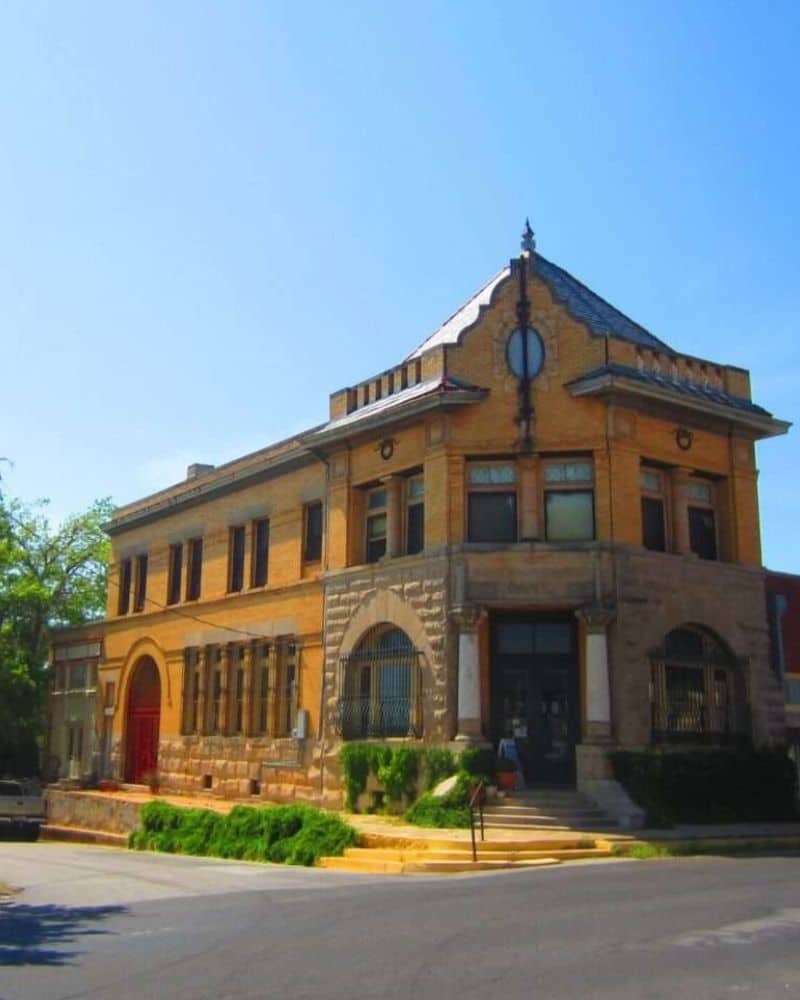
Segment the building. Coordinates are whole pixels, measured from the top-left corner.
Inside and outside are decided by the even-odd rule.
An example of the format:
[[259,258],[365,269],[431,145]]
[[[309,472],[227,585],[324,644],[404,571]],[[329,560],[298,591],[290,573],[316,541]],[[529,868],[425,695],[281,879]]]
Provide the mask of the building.
[[113,548],[99,692],[109,727],[107,772],[136,783],[158,770],[162,787],[335,803],[341,800],[337,753],[343,739],[377,739],[458,745],[516,737],[529,782],[588,783],[609,776],[608,749],[683,744],[769,743],[784,740],[786,723],[781,684],[771,666],[760,544],[754,442],[789,428],[752,401],[747,371],[679,353],[536,252],[527,226],[521,253],[399,364],[331,396],[328,423],[220,467],[191,466],[184,482],[117,510],[109,527]]
[[786,742],[796,766],[800,769],[800,576],[769,571],[766,574],[766,588],[767,610],[771,642],[771,663],[776,676],[783,685],[786,708],[787,726]]

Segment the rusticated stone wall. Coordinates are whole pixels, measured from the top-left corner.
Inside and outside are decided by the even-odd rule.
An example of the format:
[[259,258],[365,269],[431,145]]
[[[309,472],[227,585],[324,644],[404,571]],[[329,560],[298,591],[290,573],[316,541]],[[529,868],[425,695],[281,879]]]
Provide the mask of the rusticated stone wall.
[[[320,770],[314,759],[319,757],[315,740],[205,736],[182,736],[161,739],[159,745],[159,771],[163,788],[170,791],[195,794],[205,791],[226,798],[249,798],[278,802],[301,801],[316,803],[320,800]],[[203,780],[210,775],[212,780],[210,790]]]
[[352,652],[371,627],[388,622],[406,632],[421,657],[421,692],[423,707],[423,738],[425,742],[441,743],[451,739],[455,729],[452,680],[456,674],[448,640],[448,559],[442,556],[429,559],[410,557],[328,575],[325,586],[323,731],[327,740],[338,739],[338,703],[340,695],[340,658]]

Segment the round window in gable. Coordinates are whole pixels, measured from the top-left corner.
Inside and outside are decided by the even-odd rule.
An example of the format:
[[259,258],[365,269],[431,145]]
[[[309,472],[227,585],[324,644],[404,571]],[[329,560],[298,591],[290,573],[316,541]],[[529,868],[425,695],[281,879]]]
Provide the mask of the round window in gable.
[[520,328],[515,329],[509,336],[506,347],[507,364],[512,373],[519,378],[533,379],[540,373],[543,367],[545,354],[544,344],[539,332],[530,327],[524,331]]

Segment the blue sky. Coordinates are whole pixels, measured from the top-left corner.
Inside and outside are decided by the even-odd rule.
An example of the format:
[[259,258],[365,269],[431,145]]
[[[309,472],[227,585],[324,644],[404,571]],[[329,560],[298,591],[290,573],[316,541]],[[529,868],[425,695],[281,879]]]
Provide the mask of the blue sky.
[[[55,517],[82,509],[98,495],[124,502],[180,479],[189,461],[222,462],[325,419],[328,394],[397,362],[516,252],[522,221],[530,213],[540,249],[677,349],[751,369],[755,399],[783,419],[799,422],[800,372],[797,277],[800,5],[773,0],[764,6],[732,2],[478,3],[29,3],[0,9],[0,322],[3,378],[0,399],[0,452],[15,463],[2,474],[9,490],[25,498],[50,497]],[[797,494],[800,430],[759,445],[763,549],[768,565],[800,573]]]

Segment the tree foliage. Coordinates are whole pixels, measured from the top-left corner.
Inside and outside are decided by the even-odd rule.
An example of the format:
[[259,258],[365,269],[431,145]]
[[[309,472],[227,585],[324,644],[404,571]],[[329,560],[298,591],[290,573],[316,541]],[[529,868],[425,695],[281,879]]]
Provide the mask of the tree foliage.
[[47,518],[47,501],[29,505],[7,495],[0,484],[0,773],[32,773],[37,769],[47,678],[48,650],[54,628],[78,625],[104,613],[108,540],[101,526],[109,519],[112,507],[108,499],[97,501],[85,512],[68,518],[54,529]]

